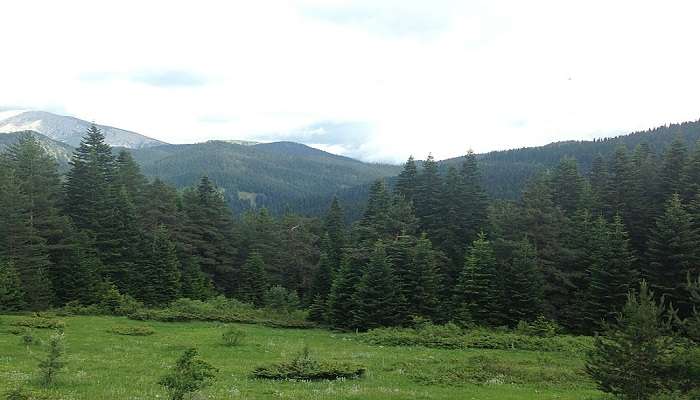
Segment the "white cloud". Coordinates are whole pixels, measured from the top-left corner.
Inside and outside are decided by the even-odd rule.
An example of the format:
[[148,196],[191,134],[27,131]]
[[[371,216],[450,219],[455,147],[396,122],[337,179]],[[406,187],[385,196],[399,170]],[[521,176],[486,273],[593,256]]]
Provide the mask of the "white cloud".
[[322,124],[357,126],[363,141],[347,140],[336,134],[334,143],[308,138],[321,147],[372,160],[401,161],[412,153],[421,158],[431,150],[439,159],[458,155],[470,148],[480,151],[542,144],[556,140],[591,138],[699,118],[700,57],[695,49],[700,27],[695,21],[700,5],[692,1],[462,1],[292,1],[221,2],[123,1],[115,2],[27,0],[0,4],[0,37],[7,38],[0,45],[0,106],[48,109],[127,129],[175,143],[217,139],[297,138],[304,129]]

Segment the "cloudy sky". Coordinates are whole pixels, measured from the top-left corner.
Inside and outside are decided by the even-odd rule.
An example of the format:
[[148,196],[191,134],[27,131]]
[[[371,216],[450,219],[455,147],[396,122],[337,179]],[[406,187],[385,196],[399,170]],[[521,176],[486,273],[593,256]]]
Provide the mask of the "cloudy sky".
[[478,152],[566,140],[608,136],[670,123],[700,118],[700,53],[698,49],[700,4],[696,1],[572,1],[472,0],[244,1],[56,1],[4,0],[0,6],[0,109],[43,109],[135,131],[172,143],[196,142],[209,139],[294,140],[366,160],[403,161],[410,153],[423,158],[429,151],[439,158],[456,156],[471,148]]

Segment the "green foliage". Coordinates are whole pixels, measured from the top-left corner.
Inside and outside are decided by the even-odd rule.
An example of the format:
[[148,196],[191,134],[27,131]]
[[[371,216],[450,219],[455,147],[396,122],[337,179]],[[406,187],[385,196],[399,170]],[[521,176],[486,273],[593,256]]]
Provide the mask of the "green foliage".
[[130,336],[148,336],[152,335],[156,332],[152,327],[148,326],[121,325],[120,325],[110,328],[109,332],[119,335]]
[[669,374],[669,365],[673,364],[675,344],[671,334],[669,320],[666,316],[667,311],[663,299],[658,305],[645,281],[641,283],[639,294],[632,292],[617,321],[607,325],[604,335],[596,337],[595,348],[590,352],[586,370],[602,391],[610,393],[625,399],[648,399],[653,395],[667,389],[673,389],[674,381]]
[[245,332],[233,326],[227,328],[222,334],[222,341],[224,345],[229,347],[241,345],[243,340],[245,337]]
[[170,400],[183,400],[186,395],[197,392],[210,385],[215,377],[218,370],[205,361],[198,358],[197,349],[191,348],[184,352],[182,356],[177,360],[175,365],[170,372],[162,377],[158,382],[162,386],[167,390]]
[[271,286],[265,293],[264,298],[264,303],[266,308],[279,312],[284,312],[288,313],[298,309],[300,304],[298,295],[294,291],[290,291],[279,285]]
[[17,311],[21,310],[24,305],[24,294],[22,290],[21,282],[18,274],[12,263],[0,261],[0,312]]
[[55,381],[57,376],[64,368],[66,364],[64,360],[65,355],[64,334],[57,332],[49,338],[47,351],[45,357],[38,363],[39,370],[39,374],[40,383],[44,386],[51,386]]
[[27,328],[40,329],[46,329],[63,330],[66,325],[65,321],[48,317],[38,315],[28,318],[23,318],[12,322],[12,325],[19,326]]
[[516,328],[516,332],[518,333],[543,337],[554,337],[562,332],[561,326],[554,321],[540,315],[533,322],[520,321]]
[[252,377],[263,379],[290,380],[325,380],[348,379],[361,378],[366,370],[360,367],[339,363],[319,361],[312,357],[309,349],[306,347],[291,360],[266,366],[257,367],[252,373]]

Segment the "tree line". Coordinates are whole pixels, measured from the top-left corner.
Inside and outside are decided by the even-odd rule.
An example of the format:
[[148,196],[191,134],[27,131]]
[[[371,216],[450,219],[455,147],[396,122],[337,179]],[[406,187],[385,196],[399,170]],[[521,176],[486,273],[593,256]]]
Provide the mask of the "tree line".
[[197,185],[180,191],[157,179],[149,182],[127,150],[115,154],[98,129],[92,126],[73,156],[68,173],[60,177],[55,163],[33,136],[25,136],[1,155],[0,171],[0,306],[3,310],[40,309],[72,303],[93,304],[112,289],[152,306],[163,306],[180,297],[202,299],[221,294],[260,306],[269,287],[277,284],[298,295],[312,320],[347,330],[409,324],[414,317],[465,325],[513,326],[545,315],[573,332],[590,333],[614,317],[643,277],[658,296],[664,295],[682,317],[691,315],[694,303],[687,286],[698,274],[700,207],[700,145],[691,153],[680,137],[659,155],[644,142],[631,151],[621,145],[610,157],[596,156],[589,173],[582,174],[575,159],[566,157],[528,182],[519,201],[500,201],[487,198],[476,156],[472,152],[443,171],[430,155],[420,166],[410,157],[391,189],[381,180],[373,184],[360,219],[348,227],[345,215],[357,210],[345,210],[335,198],[323,218],[310,218],[287,213],[275,218],[263,208],[234,216],[223,192],[206,176]]

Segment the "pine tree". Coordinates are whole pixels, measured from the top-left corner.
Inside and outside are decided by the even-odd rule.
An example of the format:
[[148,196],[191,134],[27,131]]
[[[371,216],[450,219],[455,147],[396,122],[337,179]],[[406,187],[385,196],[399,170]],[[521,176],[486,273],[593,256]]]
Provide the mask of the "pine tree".
[[584,188],[582,176],[578,173],[578,166],[576,160],[572,158],[563,158],[553,173],[551,183],[553,198],[556,204],[563,210],[566,215],[571,216],[580,206],[582,200]]
[[150,241],[146,246],[146,257],[140,264],[141,286],[140,290],[136,293],[136,297],[148,305],[166,305],[178,298],[180,294],[181,284],[180,266],[176,251],[175,246],[170,240],[168,231],[165,227],[161,227],[155,231],[153,236]]
[[663,162],[660,173],[660,186],[661,200],[666,201],[672,194],[682,194],[684,190],[684,183],[688,181],[685,175],[686,169],[686,158],[687,148],[681,136],[677,136],[666,151],[664,155]]
[[454,299],[457,321],[463,324],[473,323],[491,325],[496,325],[502,321],[503,301],[495,256],[491,244],[486,238],[485,234],[480,233],[469,249],[465,261],[465,265],[455,289]]
[[411,254],[410,267],[406,278],[398,277],[403,282],[401,294],[406,300],[409,315],[421,316],[422,317],[437,320],[439,316],[439,287],[441,279],[435,258],[434,250],[430,241],[424,234],[417,242]]
[[345,256],[342,262],[340,268],[334,278],[328,300],[328,320],[334,326],[340,328],[350,328],[352,325],[351,315],[355,308],[354,295],[361,276],[360,269],[355,266],[349,256]]
[[512,258],[507,266],[506,275],[504,282],[505,302],[507,304],[506,318],[510,325],[514,326],[520,321],[532,321],[540,315],[543,298],[542,288],[543,284],[541,275],[538,269],[536,252],[532,245],[525,239],[521,239],[517,244]]
[[19,275],[11,262],[3,261],[0,260],[0,312],[17,311],[22,310],[25,304],[24,301],[24,294],[22,290],[22,284]]
[[343,255],[343,249],[346,243],[345,220],[344,212],[339,203],[337,197],[334,197],[331,203],[331,205],[325,217],[324,224],[324,229],[329,238],[330,245],[327,251],[332,266],[332,270],[335,271],[339,268]]
[[607,216],[611,217],[617,214],[621,215],[626,222],[628,219],[628,210],[630,202],[630,197],[633,193],[632,170],[626,147],[621,146],[616,149],[608,168],[606,193],[604,205],[604,209]]
[[263,306],[264,297],[267,287],[267,280],[265,274],[265,265],[262,256],[257,253],[252,253],[248,258],[242,268],[240,274],[239,298],[243,301],[248,302],[258,307]]
[[700,273],[698,265],[698,249],[700,245],[700,238],[693,222],[692,218],[684,208],[679,195],[675,194],[666,203],[665,213],[658,218],[649,238],[645,276],[649,281],[650,287],[659,295],[666,295],[674,307],[678,307],[681,315],[686,317],[690,312],[689,296],[685,287],[687,274],[693,276]]
[[586,368],[588,374],[603,392],[611,393],[618,398],[633,400],[649,398],[667,387],[665,373],[673,352],[674,344],[670,336],[670,326],[666,317],[666,309],[663,299],[657,304],[652,293],[645,282],[642,282],[639,293],[630,293],[622,312],[614,323],[605,325],[604,335],[596,337],[594,350],[589,353]]
[[124,187],[131,200],[140,206],[145,203],[146,188],[149,183],[142,173],[139,166],[133,158],[130,152],[121,149],[115,161],[115,167],[114,186],[118,189]]
[[98,301],[98,294],[103,272],[103,267],[88,235],[84,232],[80,232],[71,224],[67,224],[64,230],[64,237],[54,252],[56,261],[53,266],[51,279],[55,293],[57,304],[65,304],[72,301],[77,301],[82,304],[93,304]]
[[694,150],[686,165],[685,169],[682,195],[684,200],[687,202],[694,200],[697,195],[700,194],[700,139],[695,145]]
[[330,292],[333,278],[334,268],[331,257],[328,254],[332,247],[330,237],[327,233],[323,239],[321,247],[321,253],[318,264],[318,267],[314,275],[310,294],[313,299],[319,299],[324,302],[327,299]]
[[463,239],[470,243],[477,238],[478,234],[486,226],[488,215],[488,198],[481,182],[481,175],[477,161],[476,156],[473,151],[469,150],[463,161],[460,172],[463,182],[464,193],[461,207],[457,208],[462,219],[460,234],[463,235]]
[[403,169],[398,175],[395,188],[396,193],[404,197],[407,201],[412,202],[414,199],[417,188],[418,170],[413,156],[411,155],[406,162]]
[[594,198],[595,205],[592,209],[598,213],[603,211],[603,206],[605,202],[608,184],[607,168],[604,160],[601,154],[599,152],[593,159],[589,176],[589,180]]
[[358,284],[352,300],[356,307],[352,311],[353,327],[364,330],[385,326],[391,326],[403,323],[405,316],[397,314],[397,310],[405,300],[396,289],[396,285],[389,262],[387,258],[384,245],[378,242]]
[[586,310],[588,326],[594,329],[599,326],[602,321],[612,322],[627,300],[627,294],[632,289],[637,277],[634,265],[635,258],[630,247],[630,241],[620,216],[616,216],[613,221],[602,233],[596,242],[599,249],[590,268],[590,278],[587,310]]
[[442,180],[438,171],[438,166],[432,155],[429,155],[423,164],[423,168],[421,172],[418,176],[414,200],[415,213],[419,221],[419,226],[421,231],[427,233],[429,237],[434,237],[440,228],[443,220],[439,214],[442,188]]

